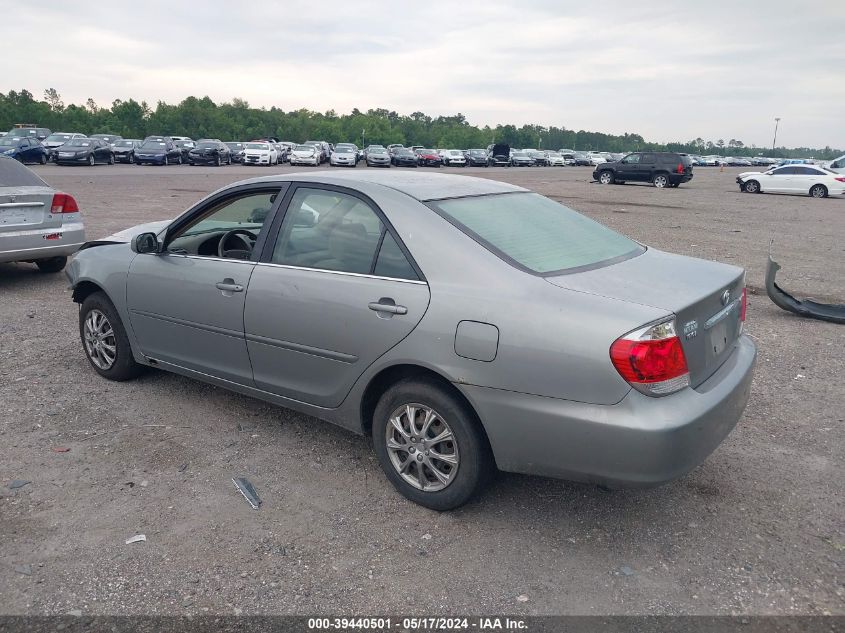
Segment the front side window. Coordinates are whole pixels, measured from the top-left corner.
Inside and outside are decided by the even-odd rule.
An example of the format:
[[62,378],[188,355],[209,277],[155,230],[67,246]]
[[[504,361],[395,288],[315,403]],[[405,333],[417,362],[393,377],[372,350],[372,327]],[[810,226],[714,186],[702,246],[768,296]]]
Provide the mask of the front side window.
[[413,269],[379,217],[369,204],[357,197],[340,192],[302,187],[297,190],[290,202],[271,259],[272,263],[299,267],[409,279],[418,279]]
[[267,191],[255,193],[244,194],[215,203],[209,209],[168,237],[167,250],[174,253],[220,257],[220,242],[228,232],[236,230],[239,232],[228,237],[222,249],[223,253],[231,251],[233,258],[249,259],[251,251],[276,199],[278,191]]
[[636,164],[640,162],[641,155],[637,154],[631,154],[624,158],[622,162],[628,164]]
[[481,196],[429,202],[433,209],[495,254],[516,266],[538,274],[566,273],[581,269],[593,268],[640,254],[646,250],[640,244],[566,207],[536,193],[515,193]]

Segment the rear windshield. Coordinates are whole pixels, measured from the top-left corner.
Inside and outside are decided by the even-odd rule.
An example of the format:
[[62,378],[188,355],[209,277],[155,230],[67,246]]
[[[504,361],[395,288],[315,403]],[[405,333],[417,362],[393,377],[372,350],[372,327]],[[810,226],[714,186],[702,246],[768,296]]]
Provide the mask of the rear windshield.
[[0,157],[0,187],[13,187],[30,186],[43,187],[49,186],[32,171],[15,160],[10,158]]
[[518,267],[540,274],[559,273],[591,268],[635,256],[645,250],[640,244],[566,207],[536,193],[511,193],[429,202],[432,208],[494,253]]

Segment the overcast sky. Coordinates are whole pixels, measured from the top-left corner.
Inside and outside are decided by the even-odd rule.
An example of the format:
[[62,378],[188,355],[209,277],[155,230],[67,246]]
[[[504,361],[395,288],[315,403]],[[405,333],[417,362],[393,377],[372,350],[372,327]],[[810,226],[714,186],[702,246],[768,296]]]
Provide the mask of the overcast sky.
[[0,0],[4,29],[0,92],[25,88],[40,98],[45,88],[55,87],[67,103],[81,103],[91,96],[102,106],[117,98],[175,103],[192,94],[223,102],[240,96],[252,105],[337,112],[382,107],[406,114],[420,110],[430,115],[463,113],[472,124],[535,123],[613,133],[636,132],[654,141],[738,139],[749,145],[771,146],[775,117],[781,117],[777,145],[845,148],[845,0],[739,2],[731,1],[666,2],[605,0],[589,2],[468,0],[398,3],[358,0],[266,3],[232,0],[119,2],[60,0],[47,3]]

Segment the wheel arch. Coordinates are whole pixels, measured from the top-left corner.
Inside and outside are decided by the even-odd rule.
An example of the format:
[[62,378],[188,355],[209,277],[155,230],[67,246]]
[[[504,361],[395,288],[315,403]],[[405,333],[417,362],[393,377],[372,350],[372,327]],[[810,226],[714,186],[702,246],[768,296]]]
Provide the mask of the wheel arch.
[[829,188],[824,183],[818,182],[812,185],[808,190],[808,195],[812,196],[812,191],[817,187],[822,187],[824,190],[826,195],[829,195]]
[[[101,285],[89,280],[81,280],[73,288],[72,295],[72,299],[75,303],[82,304],[87,297],[97,292],[103,292],[108,297],[107,291]],[[111,301],[110,296],[109,299]]]
[[457,399],[473,417],[482,433],[487,444],[490,448],[489,438],[480,417],[470,401],[454,383],[437,371],[424,366],[408,363],[403,363],[389,366],[381,370],[371,378],[363,392],[360,402],[360,419],[362,432],[369,437],[371,433],[374,413],[379,400],[384,393],[392,386],[401,381],[409,378],[429,380],[437,384]]

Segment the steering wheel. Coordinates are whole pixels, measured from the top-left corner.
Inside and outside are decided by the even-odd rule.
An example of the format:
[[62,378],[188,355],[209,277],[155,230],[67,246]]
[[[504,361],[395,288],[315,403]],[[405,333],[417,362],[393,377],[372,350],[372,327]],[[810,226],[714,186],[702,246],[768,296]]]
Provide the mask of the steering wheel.
[[[229,258],[247,260],[251,257],[254,235],[249,230],[237,228],[228,231],[222,236],[218,244],[218,256],[221,258]],[[236,249],[226,249],[225,246],[228,240],[236,235],[244,248]]]

